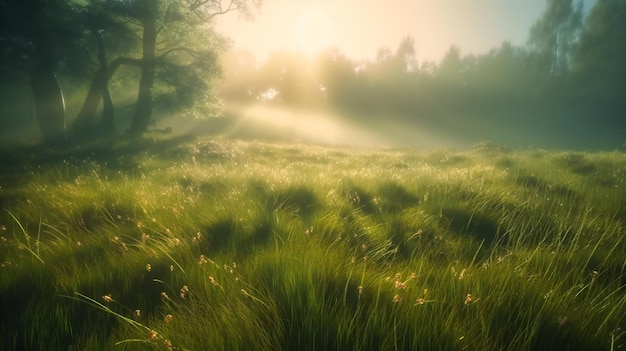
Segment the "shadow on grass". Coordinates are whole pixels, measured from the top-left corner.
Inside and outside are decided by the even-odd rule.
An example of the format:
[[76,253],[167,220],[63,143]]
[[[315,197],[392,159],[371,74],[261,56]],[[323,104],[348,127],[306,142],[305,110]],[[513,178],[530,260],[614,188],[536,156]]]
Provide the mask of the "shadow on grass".
[[535,191],[544,192],[572,200],[577,200],[579,196],[577,192],[573,190],[568,187],[558,184],[553,184],[541,178],[531,174],[516,176],[515,183],[523,187],[535,190]]
[[595,173],[598,170],[594,163],[588,160],[583,154],[575,153],[569,153],[563,156],[562,156],[557,159],[558,163],[569,171],[575,174],[582,175],[587,175]]
[[308,187],[300,185],[296,185],[277,191],[270,196],[273,203],[273,208],[288,211],[295,213],[304,219],[310,219],[313,215],[319,206],[319,201],[313,190]]
[[490,216],[480,213],[476,213],[468,209],[459,207],[449,206],[442,209],[441,213],[446,220],[453,231],[460,234],[468,234],[475,238],[478,242],[484,242],[484,248],[488,247],[495,243],[500,237],[500,233],[505,232],[506,231],[501,230],[496,220]]
[[380,199],[380,207],[383,212],[399,212],[409,207],[415,206],[420,203],[420,198],[416,195],[410,192],[403,186],[395,182],[386,182],[381,185],[378,191]]
[[180,146],[193,140],[193,136],[184,136],[161,138],[146,136],[139,137],[117,137],[89,142],[69,142],[63,145],[49,146],[17,146],[0,148],[0,158],[2,165],[0,172],[0,184],[7,186],[23,184],[29,180],[29,174],[35,173],[48,166],[67,165],[67,168],[85,169],[91,171],[93,165],[98,165],[110,170],[131,173],[136,172],[138,167],[137,156],[146,153],[160,154],[166,156],[171,154],[179,158],[181,150]]
[[221,219],[207,226],[205,230],[205,235],[198,241],[199,254],[205,254],[214,255],[220,252],[231,252],[240,260],[254,253],[255,248],[266,246],[271,237],[274,229],[274,223],[271,216],[262,216],[259,218],[253,219],[247,223],[237,223],[232,218]]

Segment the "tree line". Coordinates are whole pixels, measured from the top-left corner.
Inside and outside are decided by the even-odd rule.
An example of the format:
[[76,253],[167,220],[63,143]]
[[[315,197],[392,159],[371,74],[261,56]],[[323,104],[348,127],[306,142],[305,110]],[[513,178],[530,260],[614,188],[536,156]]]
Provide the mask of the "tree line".
[[310,59],[303,54],[285,51],[272,54],[258,68],[249,54],[238,52],[228,54],[224,61],[224,71],[228,78],[221,87],[221,94],[228,100],[248,103],[259,101],[305,107],[323,104],[361,118],[398,118],[410,121],[444,123],[447,116],[462,116],[466,119],[497,123],[514,119],[549,120],[554,123],[579,119],[603,120],[608,123],[623,122],[626,107],[626,0],[598,0],[586,16],[581,3],[570,0],[549,0],[542,15],[529,30],[527,44],[518,47],[506,42],[484,54],[464,55],[459,47],[452,45],[439,62],[420,61],[413,38],[407,35],[394,50],[382,47],[373,61],[356,62],[343,55],[339,49],[331,48]]

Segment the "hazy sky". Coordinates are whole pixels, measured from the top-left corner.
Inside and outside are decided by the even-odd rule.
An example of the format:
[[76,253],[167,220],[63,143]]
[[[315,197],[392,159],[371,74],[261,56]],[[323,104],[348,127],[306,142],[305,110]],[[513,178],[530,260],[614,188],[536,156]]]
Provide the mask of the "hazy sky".
[[[262,61],[270,52],[281,50],[301,50],[310,53],[329,46],[336,46],[347,56],[354,60],[374,59],[379,48],[386,46],[395,50],[403,37],[409,34],[414,36],[418,60],[439,60],[452,44],[461,47],[463,53],[483,53],[507,40],[517,45],[525,43],[530,26],[542,15],[546,4],[546,0],[267,0],[253,21],[247,21],[230,14],[217,19],[217,29],[233,40],[235,49],[248,49]],[[585,7],[589,8],[596,0],[584,0]]]

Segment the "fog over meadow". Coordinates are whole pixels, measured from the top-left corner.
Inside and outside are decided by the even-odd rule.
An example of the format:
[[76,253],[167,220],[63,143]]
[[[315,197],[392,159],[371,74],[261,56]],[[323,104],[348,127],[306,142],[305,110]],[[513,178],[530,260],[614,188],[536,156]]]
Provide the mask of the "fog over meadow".
[[[437,55],[445,38],[475,29],[476,36],[487,28],[466,27],[468,23],[503,21],[514,11],[513,5],[492,6],[491,12],[468,13],[465,23],[459,16],[463,9],[444,6],[429,9],[451,28],[445,33],[435,23],[430,37],[408,31],[376,49],[381,37],[371,24],[372,45],[357,52],[355,40],[345,39],[350,27],[362,28],[370,5],[364,4],[356,12],[364,15],[349,23],[340,17],[346,4],[332,8],[327,4],[294,3],[278,13],[275,4],[239,1],[239,12],[253,19],[243,23],[227,4],[215,3],[205,13],[175,19],[158,9],[154,45],[137,28],[116,20],[116,16],[127,16],[129,22],[146,23],[146,19],[117,3],[66,1],[28,17],[30,8],[2,3],[0,34],[3,79],[0,85],[0,140],[2,144],[90,138],[106,130],[106,134],[141,133],[147,131],[220,135],[258,140],[366,147],[467,147],[486,141],[517,147],[592,150],[625,148],[626,60],[626,3],[613,0],[590,1],[550,0],[540,7],[530,6],[518,14],[526,22],[514,24],[502,41],[487,49],[473,41],[446,44],[448,49]],[[286,33],[281,47],[261,39],[272,21]],[[246,39],[255,28],[260,33],[255,47]],[[75,26],[70,24],[72,18],[98,19]],[[154,66],[146,65],[146,51],[155,57]],[[185,33],[174,30],[195,25],[196,31]],[[399,28],[406,19],[396,14]],[[376,52],[371,58],[357,53]],[[38,17],[45,25],[34,23]]]

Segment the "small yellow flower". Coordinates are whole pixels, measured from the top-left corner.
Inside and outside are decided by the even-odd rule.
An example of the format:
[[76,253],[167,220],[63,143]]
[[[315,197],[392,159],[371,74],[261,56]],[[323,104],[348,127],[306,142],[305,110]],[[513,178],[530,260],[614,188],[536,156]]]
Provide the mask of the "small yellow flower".
[[188,286],[184,285],[180,290],[180,297],[184,299],[185,299],[187,294],[188,294],[189,291]]
[[149,334],[148,335],[148,339],[153,341],[157,339],[158,333],[154,330],[150,330]]
[[403,290],[406,289],[406,283],[398,280],[396,280],[394,284],[394,287],[399,290]]
[[107,303],[109,303],[113,301],[112,296],[111,298],[111,294],[107,294],[107,295],[102,296],[102,299]]
[[200,241],[202,237],[202,235],[199,231],[192,239],[192,243],[195,244],[199,244]]
[[173,315],[169,314],[165,316],[164,319],[165,322],[168,323],[172,322],[173,318]]
[[164,341],[164,345],[167,350],[169,351],[173,349],[172,342],[169,340],[165,339]]
[[138,309],[137,308],[134,312],[134,314],[137,316],[135,317],[140,317],[141,315],[141,311]]
[[398,294],[396,294],[393,298],[393,303],[399,303],[401,300],[401,296]]
[[151,265],[150,264],[146,264],[146,269],[149,273],[151,270]]

